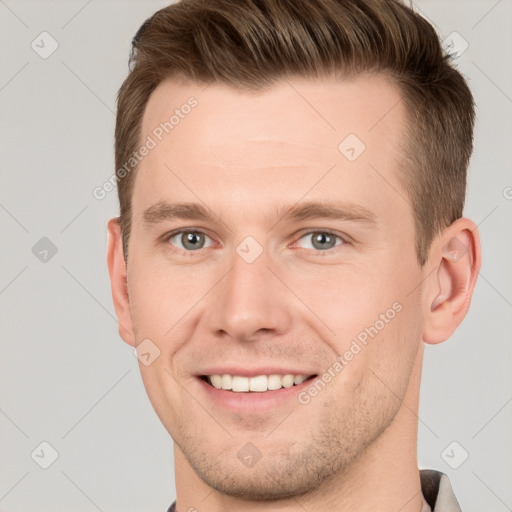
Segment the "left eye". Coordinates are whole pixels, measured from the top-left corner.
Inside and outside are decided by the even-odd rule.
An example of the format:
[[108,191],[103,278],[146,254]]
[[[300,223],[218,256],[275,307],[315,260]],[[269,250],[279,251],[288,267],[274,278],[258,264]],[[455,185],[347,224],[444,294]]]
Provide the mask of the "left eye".
[[[305,248],[312,249],[316,249],[322,251],[328,250],[345,243],[341,238],[341,237],[330,232],[322,231],[312,231],[302,236],[299,240],[305,239],[311,241],[310,246]],[[340,239],[341,243],[336,243],[336,239]]]
[[[177,248],[187,251],[193,251],[205,248],[204,244],[206,238],[209,239],[209,238],[205,233],[198,231],[190,231],[181,231],[170,235],[167,239],[173,245],[177,245],[172,241],[177,238],[179,242],[183,246]],[[205,246],[209,248],[209,245]]]

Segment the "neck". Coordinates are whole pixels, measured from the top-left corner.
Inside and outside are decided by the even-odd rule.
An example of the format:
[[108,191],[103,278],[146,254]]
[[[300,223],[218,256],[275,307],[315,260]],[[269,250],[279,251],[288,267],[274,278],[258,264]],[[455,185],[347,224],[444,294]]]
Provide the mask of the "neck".
[[251,501],[221,493],[209,487],[194,472],[180,448],[174,443],[176,488],[177,494],[177,512],[201,511],[220,512],[227,510],[236,510],[242,512],[265,512],[278,510],[282,512],[294,512],[306,510],[312,512],[329,510],[335,512],[352,512],[362,510],[378,510],[382,512],[421,512],[423,505],[423,500],[417,458],[417,417],[423,348],[421,344],[416,358],[408,388],[396,417],[388,427],[342,474],[338,474],[307,494],[278,501]]

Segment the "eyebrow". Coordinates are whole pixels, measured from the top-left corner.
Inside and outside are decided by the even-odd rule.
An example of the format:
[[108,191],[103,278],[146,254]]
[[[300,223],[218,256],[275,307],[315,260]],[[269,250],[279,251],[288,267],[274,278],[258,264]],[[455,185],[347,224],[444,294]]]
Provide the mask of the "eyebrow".
[[[374,213],[362,206],[352,203],[344,203],[330,204],[318,202],[304,202],[290,206],[282,206],[274,208],[274,214],[278,221],[296,221],[312,219],[329,219],[371,224],[376,224],[377,220]],[[143,213],[144,225],[149,226],[171,220],[193,220],[215,222],[219,220],[210,210],[198,203],[170,203],[162,201],[147,208]]]

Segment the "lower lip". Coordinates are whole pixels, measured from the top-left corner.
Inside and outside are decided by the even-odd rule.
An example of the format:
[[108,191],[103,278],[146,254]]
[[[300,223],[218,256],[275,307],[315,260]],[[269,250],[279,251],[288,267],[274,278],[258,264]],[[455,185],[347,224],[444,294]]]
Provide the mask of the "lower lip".
[[294,399],[298,402],[297,396],[303,389],[307,388],[315,377],[310,378],[300,384],[288,388],[284,388],[263,392],[235,392],[216,388],[209,384],[201,378],[197,378],[201,388],[213,402],[225,408],[242,412],[251,413],[270,410],[283,405],[288,401]]

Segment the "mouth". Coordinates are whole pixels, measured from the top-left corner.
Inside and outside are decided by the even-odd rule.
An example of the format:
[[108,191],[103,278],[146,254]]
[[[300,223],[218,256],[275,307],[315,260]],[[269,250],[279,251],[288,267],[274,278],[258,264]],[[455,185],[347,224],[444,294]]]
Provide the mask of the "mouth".
[[239,375],[223,374],[218,374],[214,375],[201,375],[200,378],[209,385],[216,389],[238,393],[260,393],[277,391],[283,388],[289,388],[300,385],[305,382],[315,378],[317,374],[310,375],[300,374],[288,374],[282,375],[276,374],[264,375],[260,375],[249,377]]

